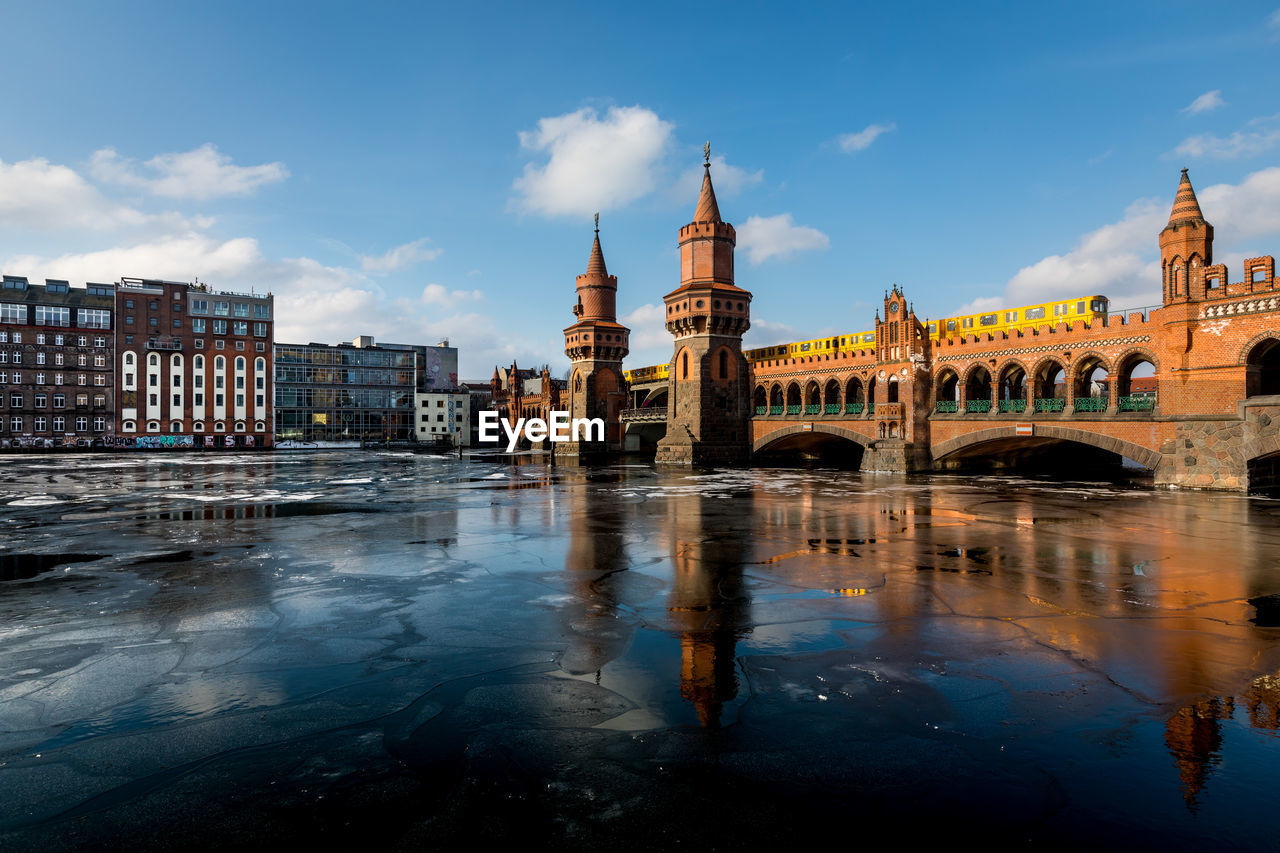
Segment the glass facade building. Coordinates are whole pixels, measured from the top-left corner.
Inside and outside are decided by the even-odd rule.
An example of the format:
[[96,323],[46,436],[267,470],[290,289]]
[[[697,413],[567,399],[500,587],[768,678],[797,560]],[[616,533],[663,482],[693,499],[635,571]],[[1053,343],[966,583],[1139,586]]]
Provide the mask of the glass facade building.
[[415,438],[416,392],[434,387],[441,371],[432,367],[442,364],[456,377],[456,348],[392,344],[375,345],[371,338],[363,336],[348,344],[278,344],[275,348],[275,401],[276,439],[281,441],[410,440]]

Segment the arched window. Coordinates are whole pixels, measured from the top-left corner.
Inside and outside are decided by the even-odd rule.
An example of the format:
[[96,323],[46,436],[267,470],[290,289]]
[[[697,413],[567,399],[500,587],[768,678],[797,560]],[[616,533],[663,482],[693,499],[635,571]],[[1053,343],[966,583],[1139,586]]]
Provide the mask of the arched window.
[[181,369],[182,365],[182,356],[178,354],[174,354],[171,358],[171,367],[175,369]]
[[193,423],[193,432],[200,433],[204,432],[205,427],[202,422],[197,421]]
[[160,426],[159,422],[155,421],[149,421],[147,424],[147,432],[160,432]]
[[681,354],[681,379],[688,379],[688,352],[686,351]]
[[217,356],[215,359],[215,370],[221,371],[225,369],[225,360],[223,356]]
[[193,368],[196,370],[204,370],[204,358],[200,355],[195,355],[193,361]]
[[265,423],[261,421],[255,422],[255,432],[265,432]]
[[245,370],[246,365],[246,361],[244,357],[237,357],[235,361],[235,371],[241,371]]
[[153,352],[149,357],[149,365],[154,366],[159,366],[159,356]]
[[721,379],[729,379],[729,366],[728,351],[722,348],[719,353],[719,375]]
[[182,425],[181,421],[175,421],[177,420],[171,422],[170,427],[170,433],[182,433]]
[[126,352],[124,356],[124,364],[127,366],[134,366],[135,362],[134,352]]
[[237,421],[234,427],[235,432],[241,433],[246,431],[245,423]]
[[260,375],[265,372],[266,367],[264,358],[256,358],[255,363],[254,370],[256,374]]
[[136,432],[136,422],[132,420],[125,420],[122,424],[122,432]]
[[222,422],[216,422],[214,426],[214,431],[220,433],[225,432],[225,424]]

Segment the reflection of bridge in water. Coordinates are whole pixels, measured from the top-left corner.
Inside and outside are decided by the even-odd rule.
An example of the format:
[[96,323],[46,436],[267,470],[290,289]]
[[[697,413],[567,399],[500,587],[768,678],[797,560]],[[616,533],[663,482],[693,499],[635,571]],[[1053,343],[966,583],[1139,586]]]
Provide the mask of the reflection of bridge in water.
[[[681,297],[701,286],[696,264],[684,270],[682,287],[668,296],[669,327],[678,338],[670,365],[631,371],[627,408],[619,414],[627,449],[641,451],[670,440],[671,424],[679,421],[681,442],[718,445],[735,432],[735,406],[746,425],[742,450],[753,457],[842,455],[868,470],[910,471],[1052,463],[1078,470],[1088,462],[1118,465],[1123,458],[1153,474],[1158,483],[1231,489],[1275,485],[1280,457],[1280,294],[1272,256],[1246,259],[1242,281],[1231,282],[1225,265],[1212,263],[1213,234],[1184,170],[1168,224],[1160,235],[1163,300],[1159,307],[1126,313],[1091,313],[1084,301],[1054,305],[1057,322],[992,331],[939,329],[943,324],[920,320],[899,287],[885,294],[873,336],[834,337],[811,355],[780,346],[776,357],[742,357],[740,345],[709,304],[705,319]],[[745,381],[735,382],[714,348],[731,351],[736,343]],[[718,260],[708,268],[715,287],[731,287],[732,267]],[[707,180],[699,210],[718,211]],[[676,396],[684,409],[667,405]]]

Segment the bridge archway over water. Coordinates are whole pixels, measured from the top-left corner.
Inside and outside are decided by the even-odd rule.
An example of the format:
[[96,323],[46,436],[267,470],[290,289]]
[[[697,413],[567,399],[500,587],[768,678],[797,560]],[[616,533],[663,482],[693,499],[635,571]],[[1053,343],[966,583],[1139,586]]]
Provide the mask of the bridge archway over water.
[[1162,458],[1158,450],[1085,430],[1060,426],[1036,424],[1034,436],[1017,436],[1015,426],[1003,426],[980,430],[940,442],[932,447],[934,463],[941,467],[962,467],[965,463],[978,464],[985,462],[1012,460],[1015,464],[1038,460],[1055,461],[1053,457],[1061,457],[1061,462],[1070,463],[1073,453],[1082,462],[1119,462],[1120,457],[1126,458],[1142,468],[1154,472]]
[[853,431],[839,426],[816,423],[807,431],[803,424],[797,423],[785,426],[757,439],[752,446],[753,458],[760,462],[791,460],[819,461],[830,462],[845,467],[860,467],[863,455],[871,439]]

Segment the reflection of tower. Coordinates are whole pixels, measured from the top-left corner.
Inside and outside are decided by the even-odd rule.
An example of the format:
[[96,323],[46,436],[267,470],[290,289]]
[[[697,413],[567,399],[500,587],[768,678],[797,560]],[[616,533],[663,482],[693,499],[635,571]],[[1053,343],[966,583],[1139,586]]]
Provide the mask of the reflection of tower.
[[619,605],[627,578],[627,561],[623,531],[625,523],[620,514],[624,506],[616,489],[596,489],[589,483],[581,483],[569,491],[570,512],[569,527],[570,540],[565,560],[566,579],[572,600],[561,612],[565,630],[570,642],[560,662],[561,669],[573,675],[597,671],[624,651],[630,643],[634,623],[619,618]]
[[1220,721],[1231,717],[1234,711],[1233,699],[1210,698],[1179,709],[1166,723],[1165,742],[1178,767],[1185,801],[1189,808],[1195,808],[1198,795],[1206,783],[1210,768],[1219,762],[1222,740]]
[[595,236],[586,272],[576,278],[577,302],[572,310],[578,320],[565,330],[565,351],[572,362],[568,390],[570,418],[601,418],[605,424],[604,441],[564,442],[559,451],[568,454],[621,449],[621,427],[619,412],[625,400],[621,364],[628,351],[629,329],[616,322],[617,277],[608,274],[600,244],[597,213]]
[[673,583],[668,609],[681,641],[681,695],[694,704],[702,726],[718,727],[723,705],[738,695],[735,662],[736,640],[749,630],[749,603],[743,583],[742,568],[747,539],[717,521],[726,514],[738,517],[751,512],[749,491],[734,496],[731,501],[695,495],[671,499]]
[[667,329],[675,336],[675,355],[670,365],[666,436],[658,444],[657,461],[682,464],[745,462],[750,450],[749,418],[750,390],[748,366],[742,353],[741,338],[748,329],[751,294],[734,284],[734,249],[737,237],[732,225],[721,220],[711,180],[708,147],[702,188],[694,220],[680,229],[681,285],[664,297]]

